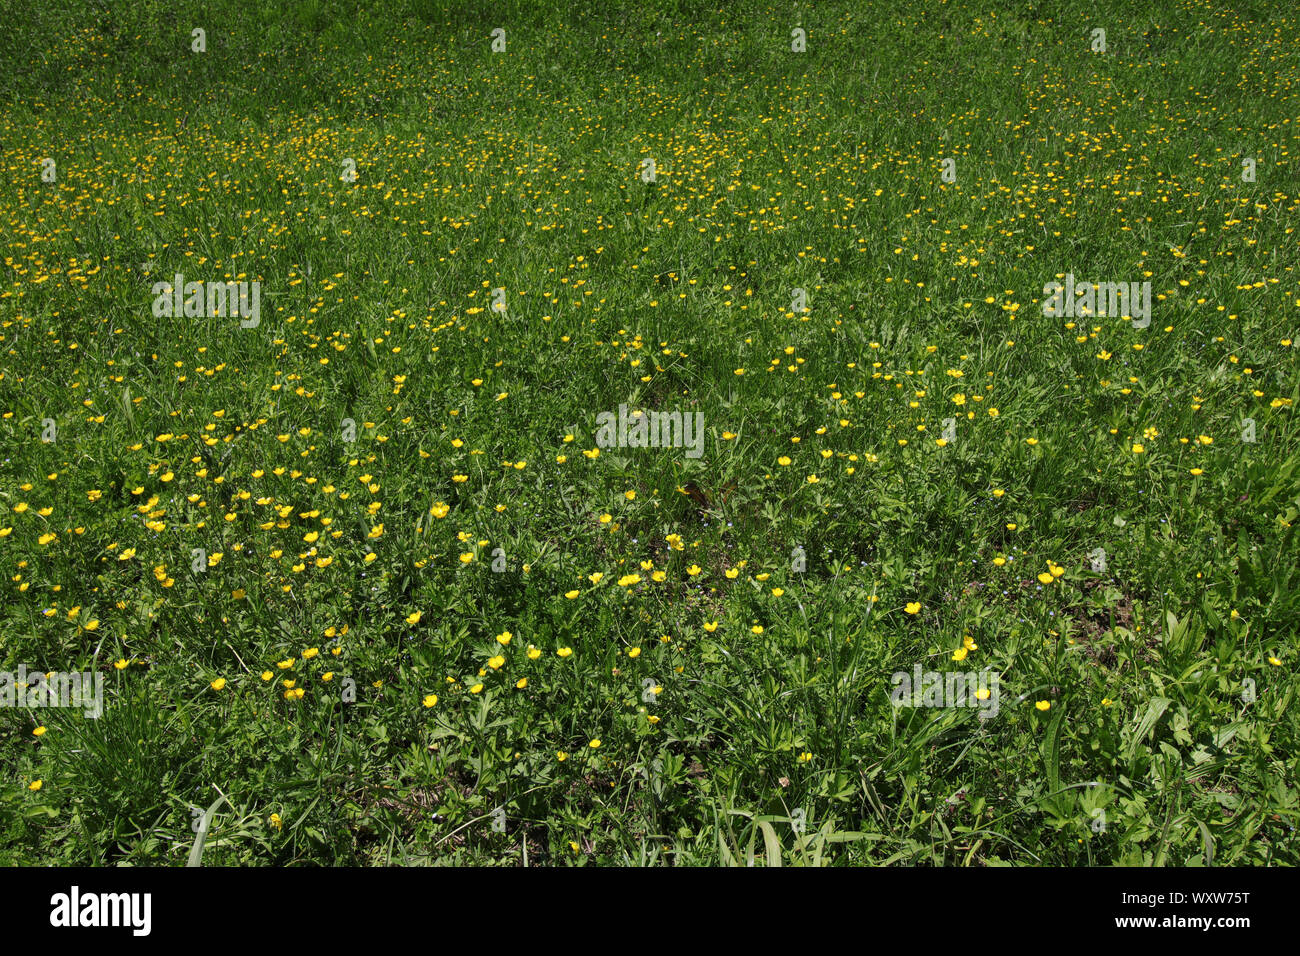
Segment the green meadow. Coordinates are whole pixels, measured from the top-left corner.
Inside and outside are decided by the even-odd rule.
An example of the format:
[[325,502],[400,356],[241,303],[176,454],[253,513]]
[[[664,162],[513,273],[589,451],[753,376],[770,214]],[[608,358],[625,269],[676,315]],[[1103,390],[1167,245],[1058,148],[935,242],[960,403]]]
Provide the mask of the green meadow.
[[1300,319],[1300,11],[1269,2],[596,2],[191,3],[0,3],[0,864],[30,865],[1147,865],[1295,865],[1300,611],[1297,324]]

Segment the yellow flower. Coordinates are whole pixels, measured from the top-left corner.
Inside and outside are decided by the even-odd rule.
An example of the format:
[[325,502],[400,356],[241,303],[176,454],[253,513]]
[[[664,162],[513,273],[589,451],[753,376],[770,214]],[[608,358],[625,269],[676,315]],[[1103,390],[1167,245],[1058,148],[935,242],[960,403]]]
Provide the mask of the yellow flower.
[[562,647],[557,650],[557,655],[562,658],[566,658],[570,656],[573,652],[570,647]]
[[260,677],[264,682],[269,681],[273,678],[273,673],[268,670],[261,673]]
[[912,615],[918,614],[922,606],[920,602],[908,602],[904,609],[907,614]]
[[557,751],[557,760],[561,762],[565,761],[568,757],[568,754],[564,751]]
[[518,680],[515,685],[517,689],[523,689],[527,686],[528,680],[526,677]]
[[1050,701],[1046,700],[1042,700],[1035,703],[1035,707],[1040,711],[1046,711],[1050,709],[1051,705]]
[[1052,583],[1054,579],[1050,573],[1041,573],[1037,575],[1038,580],[1044,585]]
[[481,693],[484,687],[483,683],[476,683],[470,688],[470,692],[473,694]]
[[634,647],[629,649],[627,653],[629,658],[635,659],[640,655],[641,651],[641,647]]
[[441,520],[449,513],[449,506],[442,502],[437,502],[431,507],[430,512],[435,518]]
[[47,728],[44,726],[39,726],[33,729],[33,735],[38,737],[43,735],[47,732]]
[[226,679],[224,677],[213,680],[210,684],[210,686],[213,690],[218,691],[224,689],[227,683]]
[[604,575],[602,572],[595,572],[587,577],[592,585],[596,585],[603,579]]
[[278,813],[271,813],[269,820],[272,826],[279,830],[283,828],[283,821]]
[[756,635],[763,634],[764,628],[760,625],[755,625],[751,628],[751,632]]
[[427,708],[431,708],[437,704],[438,698],[436,694],[428,694],[423,699],[423,706]]
[[712,633],[716,631],[719,625],[716,621],[710,621],[703,624],[704,629],[708,632]]
[[968,656],[968,649],[964,646],[954,651],[951,659],[954,661],[962,661]]
[[37,779],[32,782],[27,788],[31,791],[39,791],[43,784],[43,780]]
[[422,616],[422,612],[416,611],[406,617],[406,621],[408,624],[413,626],[419,623]]
[[527,657],[531,660],[535,660],[540,657],[542,652],[539,648],[529,645],[527,652]]
[[120,659],[114,663],[115,669],[122,670],[129,666],[129,661],[123,658],[124,659]]
[[601,745],[601,741],[598,737],[590,741],[588,746],[592,749],[598,749]]
[[575,589],[569,591],[565,593],[564,598],[571,600],[576,599],[579,595],[580,592]]
[[489,659],[487,663],[493,670],[499,669],[505,662],[504,656],[499,655]]

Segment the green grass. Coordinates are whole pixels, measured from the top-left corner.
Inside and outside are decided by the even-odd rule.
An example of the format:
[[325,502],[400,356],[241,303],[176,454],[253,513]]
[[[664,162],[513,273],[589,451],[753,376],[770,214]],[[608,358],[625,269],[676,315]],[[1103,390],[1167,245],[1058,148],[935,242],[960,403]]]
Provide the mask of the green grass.
[[[1295,326],[1300,311],[1296,13],[1265,3],[952,4],[460,3],[134,4],[117,11],[80,1],[0,14],[0,240],[5,264],[0,292],[0,666],[102,673],[106,710],[0,708],[0,861],[28,864],[653,864],[1295,864],[1299,460]],[[1093,282],[1151,282],[1152,322],[1044,317],[1044,285],[1065,274]],[[703,415],[704,456],[673,448],[596,448],[596,416],[622,405]],[[188,281],[260,281],[260,325],[219,317],[154,317],[152,284],[181,272]],[[892,705],[892,674],[922,670],[999,674],[998,712]]]

